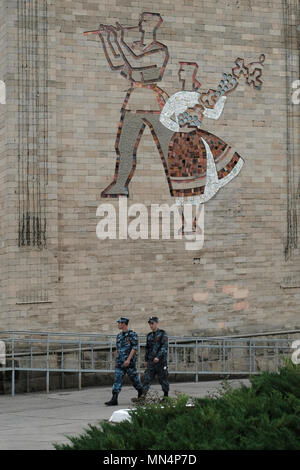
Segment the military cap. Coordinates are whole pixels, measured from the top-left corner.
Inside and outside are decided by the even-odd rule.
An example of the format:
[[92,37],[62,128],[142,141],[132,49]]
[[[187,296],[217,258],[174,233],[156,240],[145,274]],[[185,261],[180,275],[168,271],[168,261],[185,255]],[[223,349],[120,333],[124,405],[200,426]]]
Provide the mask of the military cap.
[[127,324],[129,323],[129,319],[125,317],[119,317],[121,318],[116,321],[118,323],[123,323]]
[[157,322],[159,321],[158,317],[154,316],[153,316],[149,318],[148,323]]

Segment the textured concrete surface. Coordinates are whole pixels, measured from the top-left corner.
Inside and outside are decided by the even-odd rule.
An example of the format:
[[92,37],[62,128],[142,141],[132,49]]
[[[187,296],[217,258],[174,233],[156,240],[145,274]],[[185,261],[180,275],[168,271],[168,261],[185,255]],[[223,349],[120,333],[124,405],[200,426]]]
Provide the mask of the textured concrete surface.
[[[111,397],[111,387],[92,388],[79,391],[55,392],[48,395],[42,393],[25,395],[18,395],[13,398],[9,396],[0,396],[0,450],[40,450],[53,449],[53,442],[67,442],[66,435],[79,435],[89,423],[96,425],[103,419],[108,419],[116,409],[127,408],[131,406],[131,398],[137,394],[131,386],[125,386],[120,394],[118,407],[105,407],[104,402]],[[171,385],[170,395],[174,396],[177,392],[183,392],[192,396],[202,397],[210,393],[215,393],[220,387],[221,381],[209,381],[211,382],[188,383],[182,383]],[[242,382],[248,384],[248,380],[232,380],[233,386],[238,386]],[[151,390],[161,393],[159,385],[154,385]]]

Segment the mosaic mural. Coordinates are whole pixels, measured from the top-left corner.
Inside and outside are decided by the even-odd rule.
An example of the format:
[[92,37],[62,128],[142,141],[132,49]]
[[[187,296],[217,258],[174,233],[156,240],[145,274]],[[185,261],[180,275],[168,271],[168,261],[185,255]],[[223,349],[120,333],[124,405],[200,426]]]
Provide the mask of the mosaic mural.
[[[168,46],[157,40],[157,32],[163,20],[159,13],[144,12],[140,16],[138,26],[126,27],[118,23],[114,26],[101,24],[97,30],[84,32],[85,35],[95,34],[99,36],[108,64],[113,71],[118,71],[130,84],[121,109],[121,115],[115,145],[117,158],[113,181],[100,195],[105,198],[110,198],[129,195],[128,187],[136,167],[136,157],[139,144],[146,126],[150,129],[161,159],[167,180],[171,196],[175,197],[179,207],[186,201],[196,205],[207,202],[223,187],[239,174],[244,162],[241,156],[220,138],[202,129],[202,123],[205,118],[217,120],[221,117],[228,95],[237,88],[241,80],[245,80],[249,86],[260,90],[262,85],[261,77],[265,59],[264,54],[260,55],[258,61],[247,64],[243,58],[237,58],[231,71],[223,74],[216,88],[200,92],[201,84],[197,79],[198,67],[197,62],[179,62],[178,76],[181,90],[170,96],[156,84],[162,80],[169,58]],[[133,31],[138,32],[140,40],[134,41],[128,39]],[[145,42],[145,32],[151,35],[151,41]]]

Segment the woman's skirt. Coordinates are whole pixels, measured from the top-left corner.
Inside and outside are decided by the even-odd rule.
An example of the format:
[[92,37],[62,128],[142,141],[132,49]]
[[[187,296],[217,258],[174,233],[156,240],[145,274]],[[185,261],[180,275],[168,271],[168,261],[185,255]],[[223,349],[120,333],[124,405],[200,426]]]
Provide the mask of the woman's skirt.
[[217,170],[218,180],[221,180],[231,173],[238,163],[242,164],[242,157],[227,144],[215,135],[200,129],[196,129],[188,133],[182,132],[176,132],[172,137],[169,144],[168,157],[168,176],[171,195],[175,197],[196,196],[204,194],[206,182],[207,158],[205,146],[202,139],[206,141],[212,153]]

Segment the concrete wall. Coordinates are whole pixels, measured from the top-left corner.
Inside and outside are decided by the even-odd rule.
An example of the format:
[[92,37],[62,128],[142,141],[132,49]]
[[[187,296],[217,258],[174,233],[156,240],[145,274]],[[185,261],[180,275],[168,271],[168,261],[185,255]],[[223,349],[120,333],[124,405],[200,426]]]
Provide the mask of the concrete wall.
[[[1,66],[7,78],[8,94],[5,123],[1,114],[0,208],[1,212],[1,329],[16,329],[97,332],[114,332],[115,320],[121,313],[130,316],[132,328],[145,333],[148,315],[157,314],[161,319],[163,328],[174,334],[214,334],[247,333],[299,328],[300,273],[299,250],[296,246],[295,216],[299,210],[296,193],[299,176],[298,108],[292,108],[294,135],[287,135],[287,117],[290,82],[286,88],[287,73],[296,80],[297,60],[296,36],[287,42],[283,1],[230,0],[151,2],[151,11],[161,13],[163,22],[157,33],[157,39],[168,46],[170,58],[160,87],[171,95],[178,90],[178,61],[196,61],[199,65],[198,77],[204,91],[216,86],[223,72],[230,71],[237,57],[244,57],[246,62],[256,61],[261,53],[266,54],[262,90],[256,90],[243,83],[228,97],[224,112],[219,121],[205,120],[203,127],[233,146],[246,162],[241,173],[205,205],[205,240],[203,249],[196,252],[185,250],[184,240],[99,240],[96,236],[96,209],[101,202],[100,193],[112,181],[115,165],[114,143],[122,104],[128,84],[120,74],[109,70],[98,36],[87,39],[82,32],[98,28],[98,23],[136,25],[141,12],[150,10],[148,1],[62,0],[29,0],[24,11],[23,0],[1,0],[1,11],[5,11],[5,22],[1,14],[0,32]],[[150,131],[146,129],[137,154],[137,167],[131,183],[128,204],[173,204],[159,155]],[[45,239],[40,245],[24,244],[20,246],[20,218],[27,203],[32,217],[41,214]],[[296,12],[296,1],[290,1],[290,15]],[[292,58],[292,70],[286,70],[287,56]],[[287,228],[288,210],[291,205],[293,216]],[[292,237],[291,249],[285,254],[286,243]],[[295,30],[295,16],[289,22]],[[4,67],[3,54],[9,57]],[[116,208],[119,200],[111,200]],[[21,68],[28,62],[29,70]]]

